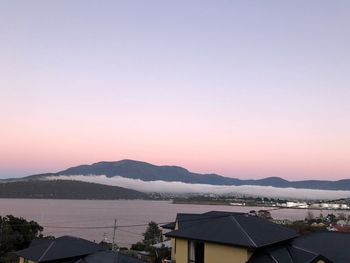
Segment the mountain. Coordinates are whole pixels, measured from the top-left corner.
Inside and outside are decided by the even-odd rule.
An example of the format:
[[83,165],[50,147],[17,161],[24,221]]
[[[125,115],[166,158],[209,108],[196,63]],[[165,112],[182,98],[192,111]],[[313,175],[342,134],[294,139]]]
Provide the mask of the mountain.
[[49,175],[53,176],[70,175],[105,175],[108,177],[119,176],[134,179],[139,179],[145,181],[154,181],[158,180],[170,182],[181,182],[195,184],[228,185],[247,185],[272,186],[282,188],[292,187],[295,188],[333,190],[350,190],[350,179],[346,179],[337,181],[310,180],[300,181],[289,181],[279,177],[271,177],[255,180],[245,180],[221,176],[216,174],[201,174],[191,172],[184,168],[177,166],[159,166],[144,162],[132,160],[120,160],[122,161],[110,162],[100,162],[89,165],[82,165],[70,168],[56,173],[35,175],[27,177],[26,179],[36,179],[43,178]]
[[103,200],[126,199],[147,199],[149,195],[133,190],[115,186],[111,186],[99,184],[76,181],[56,180],[51,181],[33,180],[29,180],[27,181],[23,181],[0,183],[0,198],[34,198],[57,199],[99,199]]

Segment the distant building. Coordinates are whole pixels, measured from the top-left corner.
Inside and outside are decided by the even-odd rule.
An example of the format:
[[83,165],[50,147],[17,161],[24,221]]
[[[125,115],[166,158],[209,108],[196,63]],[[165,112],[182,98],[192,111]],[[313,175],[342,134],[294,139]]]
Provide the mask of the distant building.
[[348,225],[341,225],[337,224],[333,225],[332,224],[326,228],[328,229],[326,230],[336,232],[350,233],[350,226]]
[[285,203],[283,203],[279,206],[290,208],[307,208],[309,207],[307,203],[305,202],[295,202],[289,201]]
[[314,203],[309,206],[309,207],[315,209],[335,209],[335,210],[339,209],[346,210],[344,209],[349,209],[349,206],[346,204],[330,203]]

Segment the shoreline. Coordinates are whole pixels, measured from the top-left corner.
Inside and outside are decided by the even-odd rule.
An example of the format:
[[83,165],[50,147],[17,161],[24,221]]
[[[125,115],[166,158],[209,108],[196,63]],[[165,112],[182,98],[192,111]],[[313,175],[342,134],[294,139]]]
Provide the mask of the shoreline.
[[269,208],[275,208],[275,210],[286,209],[310,210],[329,211],[350,211],[350,208],[346,209],[325,208],[311,207],[303,208],[305,207],[287,207],[283,206],[263,205],[255,204],[243,205],[231,204],[228,202],[223,202],[217,201],[219,202],[213,201],[173,201],[172,204],[196,205],[210,205],[214,206],[217,205],[235,207],[250,207]]

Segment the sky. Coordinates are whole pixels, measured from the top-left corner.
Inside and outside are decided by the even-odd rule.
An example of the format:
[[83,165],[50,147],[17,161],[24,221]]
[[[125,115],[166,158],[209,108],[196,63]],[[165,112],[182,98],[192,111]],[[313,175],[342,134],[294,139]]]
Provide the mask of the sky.
[[350,1],[275,1],[181,0],[119,1],[63,0],[57,1],[19,0],[1,0],[0,5],[0,178],[17,177],[46,172],[55,172],[76,165],[124,159],[142,160],[160,165],[166,164],[183,166],[194,172],[212,173],[241,178],[261,178],[269,176],[279,176],[290,180],[315,179],[333,180],[350,177]]

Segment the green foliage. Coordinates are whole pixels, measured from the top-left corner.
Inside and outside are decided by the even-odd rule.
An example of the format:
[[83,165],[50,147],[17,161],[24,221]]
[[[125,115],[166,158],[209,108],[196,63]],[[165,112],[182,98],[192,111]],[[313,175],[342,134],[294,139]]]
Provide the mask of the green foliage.
[[326,220],[330,223],[336,223],[337,219],[337,217],[333,214],[329,214],[326,216]]
[[159,243],[163,241],[163,236],[162,231],[159,227],[157,223],[150,221],[148,225],[146,230],[144,234],[143,232],[143,237],[144,237],[142,241],[132,245],[130,250],[144,251],[148,252],[148,256],[147,257],[149,262],[161,262],[162,259],[166,258],[170,258],[170,249],[164,247],[156,249],[152,245]]
[[137,242],[136,244],[132,244],[131,249],[132,250],[141,251],[145,251],[146,247],[146,245],[142,242]]
[[44,181],[37,181],[32,180],[28,181],[23,181],[3,183],[0,184],[0,198],[33,198],[56,199],[100,199],[104,200],[125,199],[147,199],[148,195],[137,191],[116,186],[112,186],[99,184],[66,180]]
[[257,214],[258,217],[266,219],[272,219],[271,213],[267,210],[259,210]]
[[151,246],[157,243],[159,243],[163,241],[163,237],[162,232],[157,223],[156,223],[152,221],[148,224],[148,226],[146,230],[143,234],[144,237],[142,241],[132,245],[131,248],[132,250],[143,251],[154,252],[154,248]]
[[154,244],[159,243],[163,241],[163,237],[161,229],[158,226],[158,224],[152,221],[148,224],[148,226],[145,233],[143,233],[144,239],[143,238],[143,243],[149,246]]
[[324,231],[326,230],[326,226],[315,226],[311,225],[304,221],[295,221],[291,224],[286,226],[295,230],[300,234],[303,235],[312,233],[318,231]]
[[11,215],[8,215],[4,217],[0,217],[0,262],[4,262],[8,260],[11,256],[8,255],[8,253],[27,248],[33,239],[42,237],[41,233],[44,228],[34,221],[28,221],[21,217],[15,217]]

